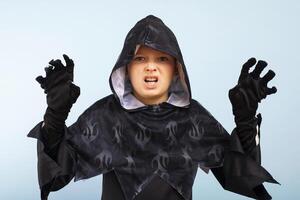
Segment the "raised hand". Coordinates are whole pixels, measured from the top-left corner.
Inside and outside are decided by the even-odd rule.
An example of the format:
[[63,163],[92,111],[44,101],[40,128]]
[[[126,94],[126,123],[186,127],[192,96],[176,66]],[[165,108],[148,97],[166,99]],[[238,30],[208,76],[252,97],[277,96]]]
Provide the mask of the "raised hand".
[[[229,90],[229,96],[233,109],[233,113],[235,116],[236,121],[240,121],[252,119],[255,116],[258,104],[263,99],[267,97],[268,95],[276,93],[277,90],[276,87],[269,88],[267,85],[269,81],[273,79],[275,75],[274,71],[270,70],[262,77],[259,76],[263,70],[267,65],[266,61],[259,60],[257,63],[255,58],[250,58],[243,66],[238,80],[238,84],[233,88]],[[253,71],[249,73],[250,68],[256,65]]]
[[73,61],[68,56],[64,54],[63,56],[67,65],[65,67],[59,59],[56,60],[52,60],[49,62],[49,66],[45,68],[46,77],[38,76],[36,79],[44,90],[45,94],[47,94],[47,103],[50,108],[57,112],[68,112],[71,107],[73,103],[75,103],[77,99],[80,94],[80,88],[72,83],[73,79],[73,75],[74,65]]
[[[46,73],[46,77],[38,76],[36,79],[40,84],[44,91],[47,95],[46,96],[48,106],[44,116],[44,121],[43,126],[47,129],[55,130],[54,132],[61,132],[64,130],[65,122],[72,106],[76,101],[80,94],[80,88],[72,83],[73,77],[74,64],[72,60],[68,56],[64,54],[63,56],[67,65],[65,67],[62,63],[60,59],[49,61],[49,66],[45,68]],[[52,133],[48,139],[54,137]]]

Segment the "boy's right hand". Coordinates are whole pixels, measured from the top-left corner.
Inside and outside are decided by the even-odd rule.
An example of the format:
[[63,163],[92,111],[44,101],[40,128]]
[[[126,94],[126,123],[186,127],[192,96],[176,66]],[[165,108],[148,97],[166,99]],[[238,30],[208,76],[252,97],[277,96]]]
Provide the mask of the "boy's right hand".
[[44,93],[47,94],[47,100],[48,108],[55,112],[66,115],[64,118],[66,118],[68,113],[73,105],[76,101],[80,94],[80,88],[72,83],[73,79],[73,73],[74,65],[73,61],[68,56],[64,54],[63,56],[67,65],[65,67],[59,59],[56,60],[52,60],[49,62],[49,66],[45,68],[46,73],[46,77],[38,76],[35,80],[40,83],[41,87],[44,89]]

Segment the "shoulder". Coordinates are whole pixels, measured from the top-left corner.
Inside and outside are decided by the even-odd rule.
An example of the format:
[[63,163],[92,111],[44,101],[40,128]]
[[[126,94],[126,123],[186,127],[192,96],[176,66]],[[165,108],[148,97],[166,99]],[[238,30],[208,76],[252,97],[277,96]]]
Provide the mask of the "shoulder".
[[198,113],[196,114],[206,115],[212,117],[213,117],[212,115],[201,103],[194,99],[191,99],[190,104],[190,110],[193,110],[191,111]]
[[194,99],[191,99],[190,103],[190,107],[191,109],[195,109],[203,111],[207,111],[208,112],[205,108],[201,103]]
[[109,109],[110,106],[115,103],[116,100],[113,94],[109,94],[111,95],[106,96],[101,99],[98,100],[87,108],[81,115],[81,117],[85,116],[89,116],[89,115],[103,111],[103,109]]

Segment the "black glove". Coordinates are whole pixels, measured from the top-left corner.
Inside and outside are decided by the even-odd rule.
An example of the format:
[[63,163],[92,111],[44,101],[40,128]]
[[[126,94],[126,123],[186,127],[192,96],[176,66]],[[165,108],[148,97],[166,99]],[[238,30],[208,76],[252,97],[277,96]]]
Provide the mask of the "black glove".
[[80,93],[80,88],[72,83],[73,79],[73,75],[74,63],[67,55],[63,55],[66,63],[66,66],[63,65],[59,59],[50,61],[49,66],[45,68],[46,73],[46,77],[38,76],[36,79],[40,84],[44,91],[46,95],[48,107],[44,116],[44,125],[48,128],[54,130],[61,131],[64,129],[65,121],[72,106],[76,101]]
[[[268,95],[275,93],[277,91],[276,87],[268,88],[267,84],[276,74],[270,69],[261,79],[260,74],[267,65],[265,61],[260,60],[256,63],[256,58],[250,58],[243,66],[241,72],[237,85],[233,88],[229,90],[229,97],[231,102],[236,123],[237,123],[253,119],[255,117],[256,111],[258,107],[258,103]],[[255,65],[255,69],[249,74],[249,69]]]
[[[239,77],[238,84],[233,88],[229,90],[229,96],[232,106],[233,113],[235,117],[235,122],[237,126],[237,133],[245,150],[250,151],[255,144],[255,139],[257,124],[260,124],[261,116],[255,117],[258,106],[262,99],[266,98],[266,96],[277,92],[276,87],[268,88],[267,85],[270,80],[276,75],[272,70],[269,70],[261,79],[260,75],[263,70],[268,64],[264,61],[260,60],[256,63],[256,58],[250,58],[243,66]],[[249,69],[255,65],[255,69],[249,73]]]

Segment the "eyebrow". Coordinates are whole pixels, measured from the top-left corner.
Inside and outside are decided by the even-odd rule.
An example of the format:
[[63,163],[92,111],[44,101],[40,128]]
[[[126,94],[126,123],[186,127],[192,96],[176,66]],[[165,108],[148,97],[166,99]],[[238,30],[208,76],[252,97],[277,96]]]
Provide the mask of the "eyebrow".
[[[154,57],[162,57],[163,56],[167,57],[171,57],[173,56],[163,53],[162,53],[159,55]],[[145,56],[145,54],[141,53],[137,54],[133,55],[135,56]]]

